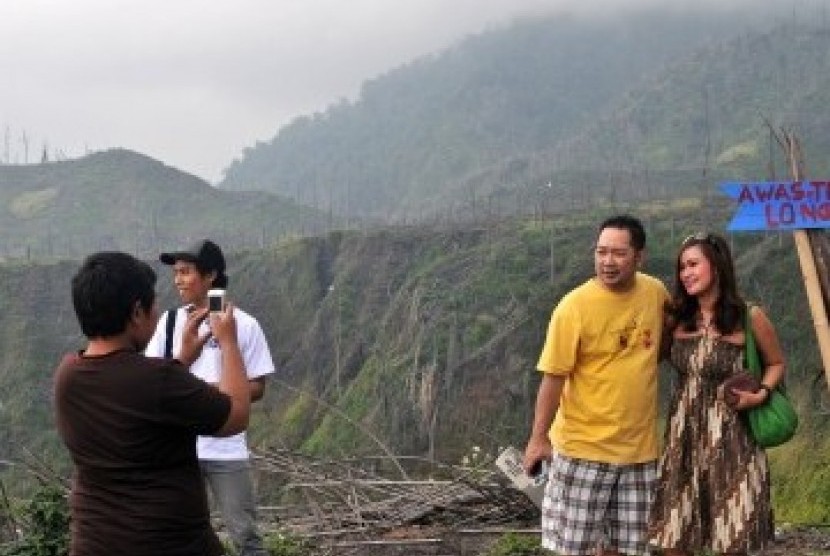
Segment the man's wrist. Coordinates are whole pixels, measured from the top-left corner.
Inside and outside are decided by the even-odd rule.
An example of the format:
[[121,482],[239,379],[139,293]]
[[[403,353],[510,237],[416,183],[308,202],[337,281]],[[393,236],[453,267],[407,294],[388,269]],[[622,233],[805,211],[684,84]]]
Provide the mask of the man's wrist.
[[546,430],[541,432],[537,432],[535,431],[531,433],[530,439],[538,441],[545,441],[545,442],[549,441],[549,432],[550,431]]

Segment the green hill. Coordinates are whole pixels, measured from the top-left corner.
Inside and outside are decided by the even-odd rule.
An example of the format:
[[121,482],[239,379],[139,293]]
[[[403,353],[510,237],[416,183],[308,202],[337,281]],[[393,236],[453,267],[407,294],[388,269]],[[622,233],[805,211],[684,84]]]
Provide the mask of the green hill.
[[830,32],[806,27],[781,26],[765,33],[747,33],[727,42],[714,44],[676,62],[654,79],[629,93],[620,107],[579,134],[567,148],[567,158],[561,148],[550,153],[559,160],[562,167],[588,167],[635,172],[643,175],[648,172],[687,172],[700,177],[701,169],[708,168],[710,175],[750,180],[771,177],[770,159],[777,168],[776,174],[779,179],[787,175],[787,167],[780,161],[778,145],[773,144],[771,157],[768,121],[776,132],[782,128],[795,129],[801,137],[812,175],[823,176],[830,170],[826,155],[830,146],[830,117],[826,108],[830,99]]
[[[600,213],[594,210],[551,220],[523,220],[484,228],[406,229],[337,233],[325,237],[287,240],[267,248],[229,254],[232,298],[260,318],[280,370],[253,416],[251,439],[258,447],[285,446],[329,456],[381,454],[377,439],[397,454],[432,456],[441,461],[459,462],[474,444],[489,454],[508,444],[523,445],[530,424],[537,377],[534,368],[550,311],[562,294],[591,275],[590,246]],[[830,444],[823,434],[828,416],[821,410],[828,398],[790,237],[776,234],[744,234],[732,236],[742,284],[749,297],[767,307],[780,333],[789,364],[791,387],[801,408],[804,424],[796,440],[772,452],[780,519],[821,522],[830,519],[825,501],[830,484],[822,474]],[[76,264],[0,266],[0,347],[5,355],[0,365],[0,389],[6,393],[0,409],[0,459],[16,459],[24,446],[62,468],[67,463],[51,424],[49,398],[50,374],[61,354],[83,345],[70,308],[68,280]],[[638,207],[651,233],[648,269],[670,282],[679,239],[700,227],[700,204],[684,208]],[[161,268],[162,306],[172,304],[168,268]],[[663,388],[667,386],[672,371],[665,369]]]
[[366,216],[388,222],[481,220],[484,215],[565,211],[592,206],[598,199],[646,199],[688,195],[720,178],[764,179],[775,170],[780,178],[785,170],[765,123],[797,130],[804,144],[813,176],[829,170],[825,155],[830,143],[826,114],[830,33],[818,22],[797,25],[790,20],[757,14],[697,14],[653,11],[616,19],[549,18],[529,20],[474,36],[435,56],[425,57],[366,82],[356,102],[345,101],[313,116],[301,117],[279,131],[271,141],[249,148],[228,168],[222,189],[275,191],[305,204],[353,217]]
[[[679,58],[623,95],[616,106],[603,112],[573,136],[546,149],[517,156],[446,186],[450,192],[478,192],[479,217],[484,202],[495,203],[500,212],[566,211],[578,207],[590,207],[598,201],[665,198],[702,195],[714,190],[712,184],[725,180],[762,181],[766,179],[786,179],[790,174],[781,148],[770,131],[794,130],[802,143],[807,163],[807,176],[822,179],[830,173],[830,124],[826,107],[830,101],[830,32],[811,26],[794,27],[786,23],[766,32],[751,31],[727,41],[716,42]],[[468,193],[463,206],[471,206]]]
[[145,156],[125,150],[116,149],[86,156],[76,160],[29,165],[0,165],[0,240],[0,259],[17,260],[77,258],[93,250],[119,249],[149,256],[200,237],[212,237],[225,246],[237,248],[269,244],[285,234],[318,232],[330,225],[329,218],[323,214],[275,195],[261,192],[232,192],[217,190],[199,178],[181,172]]
[[[533,370],[551,308],[566,291],[592,274],[589,252],[596,222],[610,212],[634,208],[647,222],[651,239],[648,269],[670,281],[679,238],[700,228],[722,229],[729,206],[708,199],[718,177],[761,179],[769,174],[769,139],[761,115],[776,125],[796,125],[806,148],[809,175],[826,173],[828,34],[784,24],[764,32],[746,29],[734,15],[684,16],[662,13],[621,20],[535,19],[473,37],[436,56],[423,58],[366,83],[359,99],[292,122],[271,141],[247,150],[229,169],[222,190],[137,153],[116,149],[73,160],[0,169],[0,326],[0,460],[19,458],[24,449],[65,470],[67,462],[51,425],[50,374],[62,353],[83,346],[70,305],[68,280],[81,256],[98,249],[123,249],[154,260],[158,251],[209,235],[228,249],[232,297],[262,320],[280,370],[252,421],[254,444],[287,446],[319,454],[378,454],[378,441],[396,452],[459,462],[473,444],[492,454],[499,446],[524,443],[530,421],[537,378]],[[741,282],[749,297],[767,307],[781,335],[804,424],[796,440],[772,453],[778,516],[784,520],[828,522],[830,483],[825,473],[830,444],[824,434],[830,406],[790,237],[776,234],[733,235]],[[420,225],[335,232],[335,214],[400,222],[418,220]],[[162,306],[174,304],[167,267],[159,268]],[[785,172],[774,145],[772,160],[779,176]]]
[[[238,190],[254,189],[278,192],[310,206],[331,209],[340,214],[398,221],[428,216],[469,199],[472,193],[484,197],[488,191],[466,178],[567,141],[619,101],[625,93],[680,56],[703,45],[732,35],[749,18],[728,13],[690,15],[659,11],[614,18],[555,17],[529,20],[474,36],[437,55],[419,59],[366,82],[355,103],[345,101],[313,116],[301,117],[279,131],[271,141],[250,147],[228,169],[220,188]],[[516,188],[518,175],[507,174],[499,186]]]

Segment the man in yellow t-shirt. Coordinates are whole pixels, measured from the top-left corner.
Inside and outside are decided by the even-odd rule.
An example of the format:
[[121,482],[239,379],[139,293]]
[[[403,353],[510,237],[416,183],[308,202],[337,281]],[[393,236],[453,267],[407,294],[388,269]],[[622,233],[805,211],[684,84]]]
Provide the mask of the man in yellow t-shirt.
[[600,225],[594,253],[595,277],[563,296],[553,313],[537,368],[543,373],[537,396],[533,428],[525,451],[524,466],[531,473],[544,461],[551,461],[542,513],[542,546],[564,556],[625,554],[648,556],[646,529],[649,503],[656,475],[657,366],[663,330],[663,311],[670,294],[659,280],[637,271],[643,262],[646,238],[642,224],[634,217],[623,215],[609,218]]

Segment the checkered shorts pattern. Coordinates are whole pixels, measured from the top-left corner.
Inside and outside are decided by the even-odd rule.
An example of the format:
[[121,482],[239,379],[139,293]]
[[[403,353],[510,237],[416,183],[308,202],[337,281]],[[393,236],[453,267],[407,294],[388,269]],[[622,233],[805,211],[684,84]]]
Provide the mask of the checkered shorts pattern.
[[622,465],[576,459],[554,453],[542,508],[542,546],[559,554],[572,555],[595,555],[598,546],[632,556],[649,556],[646,531],[652,492],[656,481],[656,462]]

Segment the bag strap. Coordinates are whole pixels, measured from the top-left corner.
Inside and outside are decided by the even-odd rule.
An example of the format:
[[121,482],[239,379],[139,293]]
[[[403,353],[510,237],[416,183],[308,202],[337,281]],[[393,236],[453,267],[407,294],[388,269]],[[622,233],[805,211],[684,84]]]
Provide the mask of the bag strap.
[[753,331],[751,314],[752,306],[747,303],[745,314],[744,333],[745,331],[745,341],[744,358],[745,368],[749,370],[752,375],[760,381],[763,377],[763,369],[757,349]]
[[[745,321],[745,351],[744,356],[745,368],[749,370],[752,375],[760,381],[763,379],[763,366],[757,349],[752,326],[751,311],[752,305],[747,305]],[[786,378],[782,380],[774,389],[786,394],[787,390],[785,382]]]
[[167,310],[166,332],[164,353],[164,357],[169,359],[173,357],[173,338],[177,313],[177,308]]

